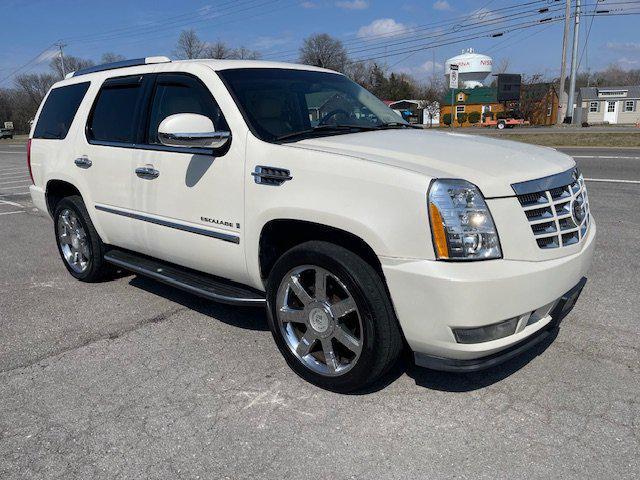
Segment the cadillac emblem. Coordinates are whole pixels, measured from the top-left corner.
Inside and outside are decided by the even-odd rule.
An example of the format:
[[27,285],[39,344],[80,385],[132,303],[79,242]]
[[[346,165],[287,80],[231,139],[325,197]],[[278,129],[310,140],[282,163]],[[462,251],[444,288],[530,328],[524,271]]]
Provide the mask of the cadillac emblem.
[[571,208],[572,217],[576,225],[580,226],[586,215],[586,211],[584,203],[585,203],[583,195],[579,195],[575,197],[572,203]]

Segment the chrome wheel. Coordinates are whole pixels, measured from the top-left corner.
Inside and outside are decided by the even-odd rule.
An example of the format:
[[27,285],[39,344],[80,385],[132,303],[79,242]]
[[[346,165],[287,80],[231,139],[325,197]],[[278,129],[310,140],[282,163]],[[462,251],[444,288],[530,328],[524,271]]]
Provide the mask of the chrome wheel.
[[317,266],[305,265],[289,271],[282,279],[276,297],[276,318],[286,344],[296,358],[312,371],[325,376],[340,376],[349,371],[357,362],[361,353],[364,339],[362,319],[354,298],[341,280],[327,270]]
[[89,239],[80,221],[75,213],[69,209],[64,209],[58,217],[57,223],[58,239],[61,251],[66,262],[73,271],[77,273],[82,273],[86,271],[89,265],[91,254]]

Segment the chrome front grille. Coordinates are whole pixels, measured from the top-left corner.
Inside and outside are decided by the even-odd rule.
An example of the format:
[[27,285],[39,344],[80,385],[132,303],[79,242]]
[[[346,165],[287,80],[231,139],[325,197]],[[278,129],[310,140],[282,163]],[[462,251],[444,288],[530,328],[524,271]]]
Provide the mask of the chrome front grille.
[[559,248],[579,243],[587,233],[591,219],[588,198],[584,178],[574,169],[558,175],[512,185],[525,214],[539,248],[544,249]]

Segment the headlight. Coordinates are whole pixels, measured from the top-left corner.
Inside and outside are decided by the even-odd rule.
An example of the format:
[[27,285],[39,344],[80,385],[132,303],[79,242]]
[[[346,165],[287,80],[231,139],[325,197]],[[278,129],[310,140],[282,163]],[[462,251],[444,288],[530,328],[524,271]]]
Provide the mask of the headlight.
[[474,260],[500,258],[502,255],[498,235],[489,210],[482,195],[476,186],[466,181],[457,179],[441,179],[432,182],[428,197],[430,222],[437,259],[460,260]]

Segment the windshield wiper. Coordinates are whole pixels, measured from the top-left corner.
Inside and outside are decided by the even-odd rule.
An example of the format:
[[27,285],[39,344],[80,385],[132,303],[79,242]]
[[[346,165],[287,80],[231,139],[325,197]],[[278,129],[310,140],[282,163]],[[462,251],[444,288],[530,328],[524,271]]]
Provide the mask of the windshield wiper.
[[379,129],[396,128],[404,128],[421,129],[422,127],[415,125],[407,123],[397,122],[387,122],[378,126]]
[[280,141],[317,133],[332,132],[351,132],[355,133],[359,131],[370,131],[378,129],[378,126],[347,125],[319,125],[310,129],[304,130],[283,135],[275,138],[276,141]]

